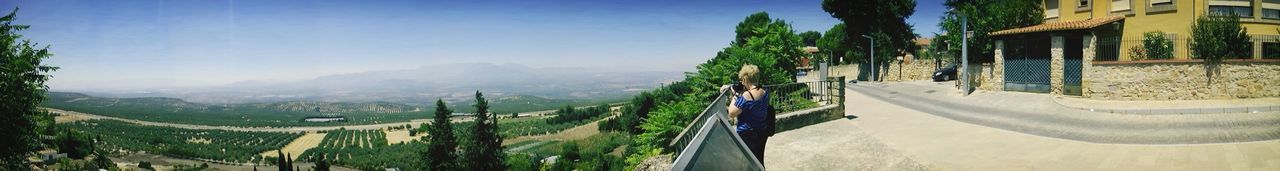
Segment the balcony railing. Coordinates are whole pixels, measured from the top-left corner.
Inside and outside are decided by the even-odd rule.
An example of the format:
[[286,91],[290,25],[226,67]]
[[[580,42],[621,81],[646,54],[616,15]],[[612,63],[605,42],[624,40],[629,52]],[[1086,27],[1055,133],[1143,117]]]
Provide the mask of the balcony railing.
[[[733,94],[727,91],[719,93],[710,104],[685,127],[669,145],[673,149],[680,149],[681,151],[672,170],[763,170],[763,166],[747,148],[743,141],[734,130],[732,119],[728,117],[727,105]],[[778,111],[779,115],[789,112],[817,108],[821,106],[840,103],[839,89],[843,89],[842,76],[835,79],[763,86],[769,94],[770,102]]]

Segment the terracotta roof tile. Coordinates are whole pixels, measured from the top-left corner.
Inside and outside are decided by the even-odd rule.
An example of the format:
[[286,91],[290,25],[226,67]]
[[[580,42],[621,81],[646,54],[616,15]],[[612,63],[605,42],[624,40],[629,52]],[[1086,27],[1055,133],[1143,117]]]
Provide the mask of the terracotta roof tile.
[[989,36],[1009,35],[1016,34],[1052,31],[1088,29],[1125,19],[1123,16],[1109,16],[1105,17],[1085,20],[1048,23],[1026,27],[1003,30],[990,33]]

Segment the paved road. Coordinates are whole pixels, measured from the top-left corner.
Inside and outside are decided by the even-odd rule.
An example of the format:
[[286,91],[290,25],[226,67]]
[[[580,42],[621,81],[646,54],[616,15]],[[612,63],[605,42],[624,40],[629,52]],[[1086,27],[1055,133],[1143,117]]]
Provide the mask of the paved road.
[[[914,161],[930,170],[1280,170],[1280,140],[1226,143],[1157,145],[1094,143],[1035,135],[962,122],[886,102],[856,91],[849,91],[846,97],[846,113],[857,117],[853,119],[831,121],[794,130],[776,135],[769,141],[765,164],[771,169],[794,170],[911,170],[917,168],[905,161]],[[841,163],[866,163],[858,165]]]
[[849,86],[849,90],[863,94],[874,99],[900,106],[905,106],[913,110],[958,121],[1036,135],[1099,143],[1146,144],[1195,144],[1264,141],[1280,139],[1280,112],[1197,114],[1124,114],[1093,112],[1066,107],[1057,104],[1052,96],[1043,94],[1008,92],[978,92],[968,96],[960,96],[957,90],[945,83],[933,83],[923,84],[914,83],[866,83]]

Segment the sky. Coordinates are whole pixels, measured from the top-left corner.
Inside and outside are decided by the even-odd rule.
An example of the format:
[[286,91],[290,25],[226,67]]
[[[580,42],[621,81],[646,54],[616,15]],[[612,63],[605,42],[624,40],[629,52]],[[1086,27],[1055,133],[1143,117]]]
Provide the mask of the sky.
[[[151,0],[86,0],[0,1],[0,9],[20,8],[15,24],[33,25],[19,34],[48,47],[56,55],[45,62],[60,67],[48,85],[55,90],[110,89],[138,89],[219,85],[252,80],[301,80],[327,75],[370,71],[419,68],[424,65],[480,62],[520,64],[535,67],[572,67],[599,68],[620,71],[692,71],[696,65],[709,59],[732,40],[734,26],[749,14],[764,11],[774,18],[787,20],[798,32],[812,30],[822,32],[839,22],[821,9],[821,1],[743,0],[570,0],[506,1],[484,0],[449,1],[435,0],[382,0],[360,1],[338,0],[249,1],[219,0],[185,1]],[[938,14],[941,2],[924,0],[909,21],[921,35],[936,31],[937,16],[919,16]]]

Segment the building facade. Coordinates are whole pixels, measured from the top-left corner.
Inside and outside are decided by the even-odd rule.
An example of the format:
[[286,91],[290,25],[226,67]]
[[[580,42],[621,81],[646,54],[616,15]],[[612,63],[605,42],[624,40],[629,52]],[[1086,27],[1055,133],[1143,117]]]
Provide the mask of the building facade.
[[[1259,58],[1278,55],[1265,50],[1264,46],[1280,46],[1278,39],[1280,34],[1280,0],[1044,0],[1046,23],[1092,20],[1116,16],[1123,17],[1118,29],[1112,28],[1114,32],[1101,32],[1097,35],[1104,41],[1117,39],[1121,40],[1119,47],[1135,47],[1144,33],[1160,31],[1175,42],[1173,59],[1190,59],[1190,53],[1187,48],[1191,27],[1196,18],[1202,15],[1240,15],[1242,25],[1255,40],[1252,56],[1239,58]],[[1114,60],[1131,61],[1131,56],[1126,48],[1121,48]]]
[[[1044,0],[1044,24],[998,31],[989,34],[995,41],[994,62],[971,67],[967,72],[976,73],[974,78],[978,89],[1001,91],[1017,91],[1113,100],[1182,100],[1280,97],[1280,46],[1280,0]],[[1197,18],[1205,15],[1239,16],[1252,41],[1248,46],[1252,54],[1245,56],[1234,57],[1221,67],[1210,69],[1203,66],[1201,61],[1192,56],[1188,46],[1191,39],[1191,27]],[[1159,39],[1166,44],[1159,46],[1144,47],[1145,41]],[[1225,74],[1212,74],[1211,70],[1225,71]],[[1154,49],[1150,47],[1167,47]]]

